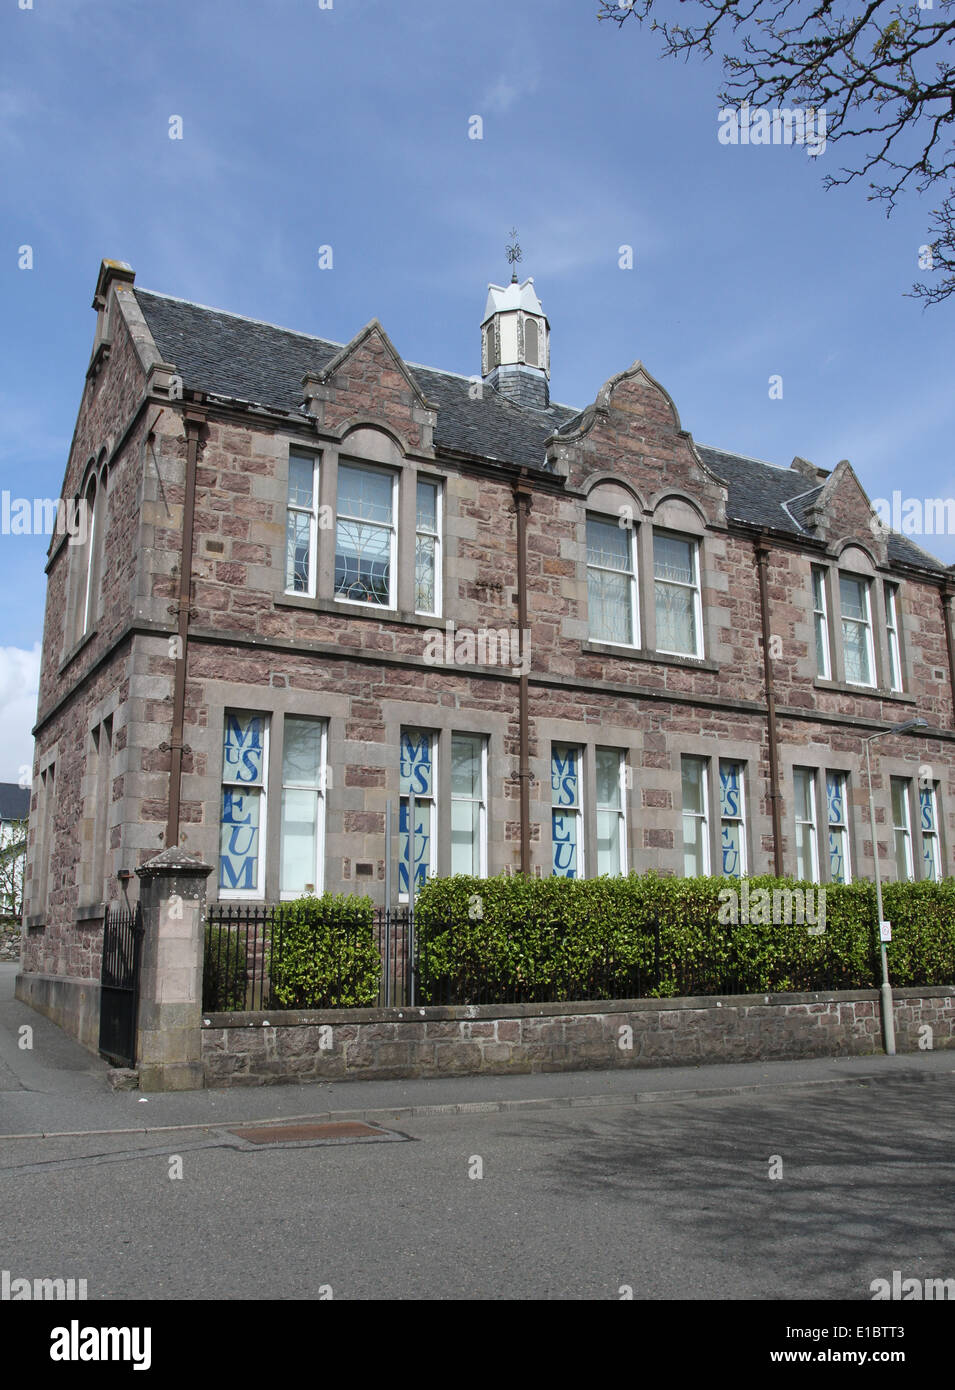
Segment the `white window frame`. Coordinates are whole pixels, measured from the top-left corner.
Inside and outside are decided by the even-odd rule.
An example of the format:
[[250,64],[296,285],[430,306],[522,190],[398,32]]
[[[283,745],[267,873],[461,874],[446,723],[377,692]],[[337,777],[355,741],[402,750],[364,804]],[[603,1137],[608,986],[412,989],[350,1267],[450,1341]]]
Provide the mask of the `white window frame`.
[[[299,448],[290,448],[287,484],[285,552],[286,583],[284,592],[289,595],[314,598],[317,592],[320,456]],[[308,584],[305,590],[299,590],[294,587],[294,565],[291,585],[289,581],[288,564],[288,519],[291,514],[309,516]],[[312,465],[312,504],[310,508],[292,502],[290,496],[291,462],[293,458],[303,461],[310,461]]]
[[[306,887],[300,890],[282,889],[281,882],[284,866],[285,810],[285,794],[288,790],[313,792],[316,798],[315,833],[313,872],[313,890],[315,895],[320,895],[324,890],[325,874],[325,837],[326,817],[328,720],[300,714],[288,713],[283,716],[283,730],[282,801],[280,821],[279,866],[280,891],[279,896],[281,901],[293,900],[305,893]],[[285,774],[285,736],[288,723],[293,720],[321,725],[319,776],[317,784],[312,782],[287,781]]]
[[[898,836],[903,835],[905,865],[905,876],[898,881],[914,881],[915,876],[911,808],[911,779],[900,777],[890,777],[890,808],[892,813],[893,833],[893,854],[897,875],[899,870]],[[901,790],[901,805],[904,811],[904,824],[899,824],[895,819],[895,799],[893,792],[896,786]]]
[[[487,797],[488,739],[486,735],[468,733],[460,731],[452,733],[451,763],[453,768],[453,743],[455,738],[465,739],[478,742],[480,750],[480,773],[479,826],[478,831],[479,837],[478,854],[479,868],[477,877],[487,877]],[[473,805],[475,798],[455,795],[452,784],[451,793],[451,802],[465,802]],[[452,859],[451,872],[454,872]]]
[[[825,567],[813,565],[811,569],[811,581],[813,610],[814,636],[816,640],[816,651],[817,669],[819,665],[819,638],[821,633],[823,662],[822,668],[816,671],[820,679],[832,679],[832,667],[829,634],[827,583],[828,585],[828,573]],[[817,581],[821,600],[821,607],[817,605],[816,585]]]
[[[681,829],[683,833],[683,853],[684,859],[683,874],[686,878],[686,845],[685,822],[688,817],[702,822],[703,864],[699,874],[692,876],[710,876],[712,867],[710,837],[710,805],[709,801],[710,789],[710,761],[707,757],[698,755],[681,755]],[[702,811],[688,811],[683,801],[682,787],[683,779],[683,768],[686,761],[693,761],[699,763],[701,768],[701,797]]]
[[[222,761],[219,791],[219,816],[217,826],[218,839],[216,873],[218,901],[265,901],[265,883],[271,714],[269,712],[245,708],[227,707],[223,713],[222,736],[220,740],[220,757]],[[221,887],[221,833],[224,792],[226,788],[237,786],[246,789],[247,794],[257,793],[259,801],[257,876],[258,887],[252,890]],[[262,761],[262,786],[234,780],[227,780],[225,776],[224,749],[226,719],[228,715],[260,718],[263,722]]]
[[599,858],[599,814],[616,815],[617,852],[620,866],[615,876],[625,876],[628,872],[628,838],[627,805],[626,750],[601,745],[594,748],[595,775],[601,753],[614,754],[617,758],[618,806],[602,805],[598,799],[595,804],[595,824],[597,853],[596,870],[599,877],[601,873]]
[[[721,876],[729,878],[742,878],[748,873],[748,864],[746,820],[747,811],[746,790],[746,762],[737,758],[722,758],[718,760],[717,770],[720,782],[720,800],[719,809],[720,839],[719,848]],[[739,847],[740,866],[738,875],[728,875],[723,867],[722,831],[724,824],[739,825]],[[723,814],[722,792],[722,768],[730,765],[738,768],[739,778],[739,810],[737,816],[727,816]]]
[[[793,767],[793,773],[795,810],[794,823],[797,827],[801,825],[808,827],[810,854],[811,882],[820,883],[818,844],[818,807],[816,797],[816,769],[805,767]],[[798,799],[795,795],[796,777],[804,774],[808,782],[808,804],[813,818],[809,821],[800,818],[798,811]],[[794,838],[794,847],[796,858],[795,870],[798,878],[798,846]]]
[[655,567],[655,548],[652,556],[654,576],[654,615],[656,611],[656,598],[657,584],[661,583],[677,587],[691,588],[694,594],[694,623],[696,635],[696,649],[692,652],[683,652],[661,647],[658,633],[656,650],[661,654],[685,657],[689,659],[702,659],[704,651],[703,616],[701,590],[700,559],[701,546],[700,538],[661,527],[653,527],[654,541],[657,534],[673,537],[689,544],[693,565],[694,580],[691,585],[685,584],[681,581],[658,579]]
[[[99,501],[100,481],[95,475],[89,480],[82,504],[87,510],[88,535],[85,550],[85,574],[83,578],[82,621],[79,637],[83,637],[88,633],[92,620],[92,614],[97,535],[97,513]],[[92,503],[88,500],[92,490]]]
[[[417,606],[417,546],[419,537],[425,537],[434,541],[434,589],[435,605],[433,609],[415,607],[415,613],[427,616],[441,616],[443,601],[442,573],[443,495],[444,490],[440,479],[420,474],[415,481],[415,552],[414,556],[415,570],[415,602]],[[417,500],[417,488],[422,484],[435,487],[435,518],[436,530],[432,532],[418,525]]]
[[[827,836],[826,847],[827,880],[831,882],[837,882],[831,875],[831,853],[829,845],[829,838],[834,830],[842,836],[843,854],[845,873],[842,883],[849,885],[853,878],[853,868],[851,855],[849,810],[849,785],[848,774],[838,769],[827,769],[825,775],[826,813],[825,823]],[[829,784],[830,778],[834,779],[841,785],[843,813],[843,821],[832,823],[829,817]]]
[[[842,620],[843,654],[843,665],[845,669],[846,635],[846,625],[864,626],[866,637],[866,647],[870,679],[866,681],[854,681],[845,675],[846,683],[861,688],[871,689],[877,687],[877,675],[872,625],[871,582],[866,576],[847,572],[839,572],[840,588],[840,608]],[[842,608],[842,595],[841,588],[843,580],[860,584],[864,596],[866,617],[862,620],[847,618]]]
[[408,831],[409,854],[408,865],[408,892],[401,888],[400,868],[403,862],[401,820],[402,802],[409,802],[410,794],[400,792],[400,766],[402,753],[401,742],[406,734],[420,734],[428,737],[431,768],[431,798],[415,794],[416,821],[418,817],[418,808],[423,801],[430,801],[429,831],[430,859],[429,869],[425,876],[426,882],[438,876],[438,844],[437,839],[439,783],[438,755],[439,751],[439,732],[414,725],[402,725],[399,731],[398,864],[397,878],[398,888],[398,902],[409,903],[414,888],[416,873],[414,853],[416,829],[409,816]]
[[[551,877],[569,877],[568,875],[556,873],[554,867],[554,842],[553,832],[554,812],[556,811],[563,817],[573,817],[575,821],[575,844],[577,863],[575,880],[582,880],[586,875],[585,831],[584,808],[585,804],[584,781],[584,745],[557,739],[550,744],[551,797]],[[553,769],[554,749],[573,750],[577,758],[577,806],[554,805]]]
[[343,468],[360,472],[375,473],[390,478],[392,488],[391,519],[389,523],[372,521],[342,513],[337,495],[335,511],[335,551],[333,559],[333,586],[336,582],[334,568],[337,563],[337,539],[339,526],[342,521],[390,531],[389,568],[389,592],[387,605],[364,599],[357,599],[334,592],[335,602],[354,604],[373,611],[396,611],[397,603],[398,506],[399,502],[399,476],[390,469],[348,458],[339,460],[338,468],[339,478]]
[[896,692],[902,692],[904,688],[899,620],[899,602],[900,586],[896,582],[885,580],[884,585],[887,642],[889,661],[889,688]]
[[[590,641],[626,648],[639,648],[641,641],[637,571],[636,526],[618,527],[618,519],[596,512],[587,512],[585,516],[585,551],[588,582],[588,633]],[[625,575],[629,581],[628,588],[632,642],[619,644],[604,636],[596,636],[591,627],[589,592],[589,576],[591,569],[600,573],[610,573],[618,576]],[[625,571],[590,563],[589,526],[591,520],[623,530],[627,537],[627,554],[629,569]]]

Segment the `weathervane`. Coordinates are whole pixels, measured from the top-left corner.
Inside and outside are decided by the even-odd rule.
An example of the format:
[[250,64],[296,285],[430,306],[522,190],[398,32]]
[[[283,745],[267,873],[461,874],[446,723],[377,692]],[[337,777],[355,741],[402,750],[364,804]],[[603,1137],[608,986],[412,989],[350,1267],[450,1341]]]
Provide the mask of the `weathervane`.
[[516,263],[522,261],[522,251],[517,238],[517,232],[516,228],[512,228],[510,234],[513,239],[513,244],[506,247],[506,253],[507,259],[512,267],[512,283],[516,283],[518,279],[516,271]]

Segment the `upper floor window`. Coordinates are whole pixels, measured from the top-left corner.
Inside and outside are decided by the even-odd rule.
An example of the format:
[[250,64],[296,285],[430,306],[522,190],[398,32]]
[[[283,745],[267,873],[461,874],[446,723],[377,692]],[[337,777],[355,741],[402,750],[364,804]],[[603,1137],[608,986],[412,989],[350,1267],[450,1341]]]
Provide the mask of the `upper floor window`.
[[842,615],[843,644],[846,681],[852,684],[867,686],[875,686],[875,667],[873,643],[869,584],[865,579],[840,573],[840,599]]
[[289,458],[289,468],[286,535],[286,592],[314,597],[316,592],[319,464],[315,456],[292,452]]
[[887,643],[888,647],[890,690],[902,692],[903,688],[902,665],[899,623],[899,585],[886,580],[884,587]]
[[827,597],[826,590],[826,571],[820,567],[814,566],[812,570],[813,611],[817,671],[819,676],[824,679],[831,679],[831,672]]
[[415,612],[422,614],[436,614],[440,613],[441,541],[441,531],[439,510],[441,502],[439,484],[425,479],[418,479],[416,491],[415,588]]
[[633,530],[594,516],[587,516],[587,570],[590,635],[593,640],[623,645],[637,645],[639,641]]
[[699,545],[697,541],[654,530],[654,551],[656,646],[660,652],[695,657],[701,656],[702,613],[699,572]]
[[395,507],[396,476],[382,470],[358,465],[340,463],[338,469],[338,491],[335,572],[335,597],[349,601],[391,608],[395,607],[394,577],[396,544]]

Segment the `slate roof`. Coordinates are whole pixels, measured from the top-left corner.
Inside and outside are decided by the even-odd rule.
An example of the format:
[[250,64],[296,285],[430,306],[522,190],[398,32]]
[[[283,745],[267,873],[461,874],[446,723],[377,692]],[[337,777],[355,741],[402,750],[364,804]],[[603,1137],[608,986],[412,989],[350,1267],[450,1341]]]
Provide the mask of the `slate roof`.
[[[175,364],[187,387],[297,414],[303,404],[302,377],[322,370],[344,345],[137,288],[133,291],[164,362]],[[546,438],[579,422],[581,410],[554,403],[546,411],[518,405],[485,385],[481,400],[470,398],[470,378],[411,363],[405,363],[426,399],[437,406],[434,447],[544,470]],[[805,524],[805,509],[817,492],[803,473],[711,447],[696,445],[705,462],[728,486],[728,517],[794,535],[812,536]],[[892,532],[889,538],[889,561],[942,573],[946,566],[905,537]]]
[[0,783],[0,821],[21,820],[27,817],[29,812],[31,794],[29,789],[22,789],[15,783]]

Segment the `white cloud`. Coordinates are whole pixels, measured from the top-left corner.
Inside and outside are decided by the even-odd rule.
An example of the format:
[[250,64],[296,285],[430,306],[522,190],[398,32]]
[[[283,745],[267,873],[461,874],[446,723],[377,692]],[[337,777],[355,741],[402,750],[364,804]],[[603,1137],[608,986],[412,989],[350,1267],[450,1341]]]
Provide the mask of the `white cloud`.
[[36,718],[41,649],[38,641],[31,650],[9,647],[0,647],[0,727],[5,732],[0,751],[0,781],[19,783],[23,766],[32,771],[33,753],[33,741],[31,730]]

